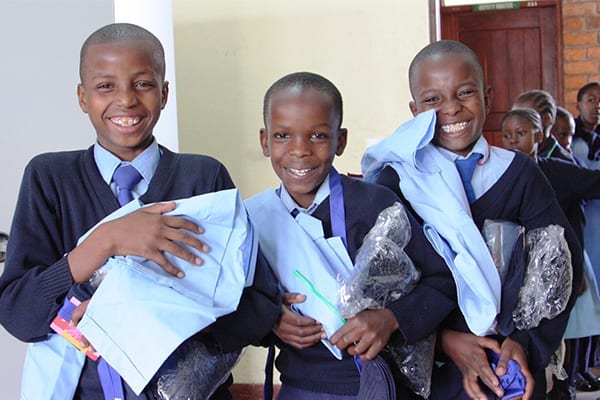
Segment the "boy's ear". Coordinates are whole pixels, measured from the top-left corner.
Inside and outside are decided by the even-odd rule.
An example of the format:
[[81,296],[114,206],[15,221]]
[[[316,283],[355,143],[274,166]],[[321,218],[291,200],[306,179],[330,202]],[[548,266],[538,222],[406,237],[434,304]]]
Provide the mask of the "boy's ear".
[[77,92],[78,102],[82,111],[87,114],[87,105],[85,97],[85,89],[81,83],[80,82],[77,86]]
[[414,101],[410,101],[409,104],[409,108],[414,118],[415,117],[418,115],[418,111],[416,103]]
[[536,130],[534,134],[534,142],[537,143],[541,143],[543,140],[543,132],[539,130]]
[[485,108],[486,116],[489,114],[493,102],[494,92],[492,86],[488,86],[484,88],[484,104]]
[[345,128],[340,128],[338,131],[338,138],[337,142],[336,153],[334,153],[338,156],[342,155],[347,144],[347,129]]
[[169,83],[168,81],[164,81],[161,90],[162,97],[161,100],[161,110],[163,110],[166,105],[168,99],[169,89]]
[[261,128],[259,132],[260,146],[261,144],[262,151],[264,156],[266,157],[270,157],[270,153],[268,143],[268,133],[266,128]]

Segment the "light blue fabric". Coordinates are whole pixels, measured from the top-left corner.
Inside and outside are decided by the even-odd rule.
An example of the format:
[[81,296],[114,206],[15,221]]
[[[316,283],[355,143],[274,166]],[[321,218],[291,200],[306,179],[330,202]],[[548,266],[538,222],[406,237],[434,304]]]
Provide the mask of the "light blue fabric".
[[494,332],[496,317],[500,308],[501,284],[499,275],[483,237],[471,218],[470,207],[459,174],[453,162],[443,155],[439,151],[431,142],[435,134],[436,116],[434,109],[420,114],[402,125],[389,137],[367,149],[361,160],[362,171],[366,181],[373,181],[381,170],[388,165],[395,169],[400,178],[400,189],[417,213],[430,228],[428,237],[440,255],[445,258],[456,282],[458,303],[471,331],[478,335],[486,335]]
[[[600,246],[596,245],[600,242],[600,200],[588,200],[585,205],[584,210],[586,221],[584,229],[584,247],[588,254],[595,276],[596,283],[600,283]],[[585,140],[578,137],[574,137],[572,145],[573,153],[582,164],[587,168],[596,170],[600,170],[600,161],[596,160],[589,160],[588,155],[589,146]]]
[[[167,258],[186,273],[185,278],[181,279],[169,275],[151,261],[135,257],[113,257],[102,267],[109,271],[94,294],[78,327],[101,355],[123,378],[138,395],[169,355],[188,338],[208,326],[220,316],[230,313],[236,309],[244,287],[252,284],[256,259],[257,240],[238,191],[231,189],[177,201],[176,209],[167,215],[183,216],[204,227],[205,233],[197,236],[212,249],[207,255],[188,248],[204,260],[203,266],[192,265],[166,253]],[[140,207],[140,203],[136,199],[101,222],[123,215]]]
[[[246,206],[257,231],[261,249],[278,279],[287,292],[301,293],[306,295],[305,302],[293,305],[301,314],[314,318],[322,324],[328,338],[336,332],[344,323],[339,313],[329,306],[337,306],[339,285],[337,278],[338,274],[345,275],[354,268],[340,237],[324,238],[321,221],[305,213],[300,213],[294,220],[274,190],[267,190],[246,200]],[[341,359],[341,350],[331,345],[327,339],[322,339],[323,343],[337,359]],[[315,288],[321,296],[316,295],[302,278],[299,278],[295,271],[299,271]],[[325,301],[320,296],[324,297]]]
[[584,251],[584,277],[587,288],[582,294],[577,297],[576,302],[570,313],[567,327],[565,333],[565,338],[568,339],[600,335],[600,296],[598,292],[597,284],[593,270],[587,252]]
[[74,395],[85,360],[85,355],[66,340],[58,334],[50,334],[47,340],[28,344],[23,371],[21,389],[21,400],[59,400],[72,399]]

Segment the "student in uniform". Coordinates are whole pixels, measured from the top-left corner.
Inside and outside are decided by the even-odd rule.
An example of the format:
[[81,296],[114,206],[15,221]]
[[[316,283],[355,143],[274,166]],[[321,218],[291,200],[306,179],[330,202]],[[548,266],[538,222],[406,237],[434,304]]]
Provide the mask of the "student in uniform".
[[[443,40],[426,46],[413,58],[409,70],[409,84],[413,98],[409,106],[415,118],[402,125],[392,136],[368,149],[362,159],[362,169],[366,179],[381,183],[406,198],[424,223],[437,233],[440,251],[444,252],[457,284],[460,312],[444,326],[439,335],[439,345],[448,358],[442,369],[434,371],[431,399],[488,399],[488,392],[502,398],[505,392],[500,385],[500,378],[506,374],[510,359],[518,363],[526,381],[523,399],[545,399],[544,369],[561,341],[577,291],[572,292],[562,312],[551,320],[543,319],[535,329],[499,329],[499,322],[508,319],[514,307],[503,303],[517,298],[518,285],[509,285],[501,280],[481,232],[485,220],[511,221],[524,227],[526,232],[556,224],[562,227],[572,256],[573,287],[579,287],[581,279],[581,248],[554,196],[550,185],[532,160],[523,155],[489,145],[481,133],[493,96],[492,88],[485,85],[483,71],[475,53],[464,44],[454,41]],[[489,365],[487,349],[500,354],[495,370]]]
[[[284,270],[284,264],[302,265],[312,253],[311,242],[301,242],[305,227],[311,226],[328,240],[342,239],[344,245],[341,256],[352,264],[365,236],[374,224],[379,213],[400,200],[391,190],[339,174],[333,166],[334,156],[341,156],[346,146],[348,133],[342,126],[342,98],[335,85],[322,76],[307,72],[298,72],[281,77],[267,91],[264,98],[264,127],[260,131],[260,142],[263,153],[268,158],[281,183],[277,190],[268,190],[247,200],[247,208],[259,232],[259,241],[271,266],[283,282],[289,282],[291,271]],[[421,272],[420,282],[410,293],[386,304],[384,308],[365,310],[350,318],[335,332],[327,332],[326,323],[314,316],[297,314],[296,307],[315,298],[308,286],[296,286],[297,292],[287,284],[283,312],[274,330],[280,351],[276,361],[282,384],[278,399],[318,399],[345,400],[371,397],[364,393],[366,383],[362,380],[357,363],[367,368],[376,360],[388,342],[412,344],[432,334],[443,319],[455,308],[454,287],[449,271],[424,237],[421,227],[409,213],[411,238],[404,250]],[[334,265],[326,261],[314,271],[315,279],[312,283],[324,296],[333,296],[331,303],[335,304],[336,294],[322,289],[326,278],[335,280],[336,272],[327,273]],[[396,380],[397,399],[414,397],[401,381]],[[330,346],[342,351],[337,360]]]

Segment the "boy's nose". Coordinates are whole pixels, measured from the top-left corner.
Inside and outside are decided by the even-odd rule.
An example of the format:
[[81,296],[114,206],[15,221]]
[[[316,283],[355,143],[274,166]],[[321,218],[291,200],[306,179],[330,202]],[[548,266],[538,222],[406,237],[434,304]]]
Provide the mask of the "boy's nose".
[[447,115],[454,115],[458,113],[461,109],[462,106],[458,100],[447,100],[441,105],[440,110],[443,113]]
[[298,157],[302,157],[307,155],[310,154],[310,143],[302,139],[295,139],[297,140],[292,140],[289,145],[289,153],[293,155]]
[[135,104],[137,99],[133,90],[129,88],[118,90],[117,97],[118,104],[126,107],[130,107],[131,105]]

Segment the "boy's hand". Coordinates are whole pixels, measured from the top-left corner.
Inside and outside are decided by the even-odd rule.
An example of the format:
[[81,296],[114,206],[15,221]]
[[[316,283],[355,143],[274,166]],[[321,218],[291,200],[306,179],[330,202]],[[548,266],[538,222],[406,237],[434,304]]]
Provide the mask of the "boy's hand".
[[350,355],[359,355],[362,361],[366,361],[374,359],[388,342],[393,332],[398,329],[398,322],[390,310],[386,309],[378,310],[364,310],[352,318],[349,318],[346,322],[330,339],[331,343],[341,349],[346,349]]
[[200,251],[205,253],[209,251],[208,246],[187,232],[203,233],[202,228],[182,217],[167,216],[162,215],[175,209],[175,202],[153,204],[152,206],[144,207],[120,218],[104,223],[91,233],[89,237],[70,253],[68,257],[73,277],[76,282],[84,281],[111,256],[135,255],[154,261],[163,269],[174,276],[183,277],[183,273],[165,258],[164,253],[169,253],[188,262],[198,265],[204,263],[201,259],[178,244],[185,244]]
[[290,305],[296,303],[301,303],[305,301],[306,296],[298,293],[285,293],[283,296],[282,312],[278,321],[273,330],[276,335],[284,342],[298,349],[308,348],[326,337],[321,324],[312,318],[301,315],[291,310]]
[[500,358],[497,364],[496,371],[497,376],[501,376],[505,374],[507,370],[507,364],[510,359],[512,359],[518,363],[526,380],[525,392],[522,397],[523,400],[529,400],[533,393],[535,382],[529,369],[525,352],[519,343],[507,337],[501,345]]
[[503,391],[500,385],[499,379],[491,368],[485,349],[490,349],[498,353],[502,353],[499,343],[495,340],[489,338],[477,336],[473,334],[444,329],[441,333],[441,342],[444,353],[452,359],[462,373],[463,379],[463,386],[466,393],[471,399],[476,399],[487,400],[488,396],[480,389],[478,378],[499,397],[503,397]]

